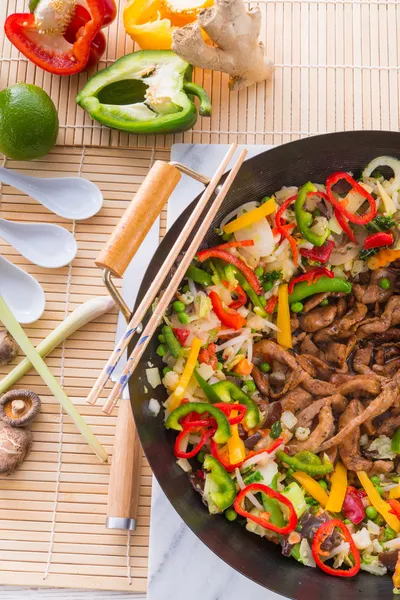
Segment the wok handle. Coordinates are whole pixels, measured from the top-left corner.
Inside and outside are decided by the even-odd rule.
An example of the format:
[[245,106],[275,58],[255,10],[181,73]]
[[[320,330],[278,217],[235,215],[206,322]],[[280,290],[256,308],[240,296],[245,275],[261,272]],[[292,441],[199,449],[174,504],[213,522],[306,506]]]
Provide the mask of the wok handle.
[[129,399],[121,399],[119,408],[111,467],[108,495],[108,503],[106,527],[112,529],[135,530],[138,510],[140,483],[140,469],[142,450],[136,429]]
[[135,196],[111,235],[105,247],[100,253],[95,262],[98,267],[109,270],[116,277],[121,278],[160,212],[175,188],[181,177],[177,168],[170,164],[162,161],[156,161],[138,190]]

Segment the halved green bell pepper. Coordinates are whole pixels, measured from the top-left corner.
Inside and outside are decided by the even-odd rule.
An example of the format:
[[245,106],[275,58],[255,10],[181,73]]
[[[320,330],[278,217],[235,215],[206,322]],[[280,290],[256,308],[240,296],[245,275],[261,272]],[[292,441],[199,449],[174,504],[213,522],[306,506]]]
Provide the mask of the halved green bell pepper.
[[211,104],[206,92],[191,80],[192,66],[170,50],[145,50],[126,55],[107,68],[100,71],[92,76],[75,100],[93,119],[106,126],[132,133],[151,134],[173,133],[189,130],[197,121],[197,110],[191,95],[197,95],[201,103],[199,111],[202,116],[211,116]]
[[200,414],[209,413],[215,420],[217,425],[217,429],[213,437],[214,441],[219,444],[225,444],[231,436],[231,430],[229,422],[224,413],[219,409],[208,403],[189,402],[181,405],[170,413],[165,423],[165,427],[168,429],[173,429],[181,432],[183,428],[179,421],[182,418],[193,412]]

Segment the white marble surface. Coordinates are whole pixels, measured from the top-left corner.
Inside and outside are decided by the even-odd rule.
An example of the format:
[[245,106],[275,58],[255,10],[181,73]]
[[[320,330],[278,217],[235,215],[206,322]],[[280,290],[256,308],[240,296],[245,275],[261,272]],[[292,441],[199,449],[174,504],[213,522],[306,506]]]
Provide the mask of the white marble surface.
[[[153,480],[150,540],[148,600],[214,600],[278,600],[282,597],[261,587],[234,570],[220,559],[199,540],[184,523],[167,499],[157,482]],[[208,175],[212,175],[229,146],[208,146],[177,144],[172,147],[172,160],[177,160]],[[179,215],[202,189],[202,185],[184,176],[169,202],[167,223],[169,228]],[[248,158],[269,148],[265,146],[248,146],[249,151]]]

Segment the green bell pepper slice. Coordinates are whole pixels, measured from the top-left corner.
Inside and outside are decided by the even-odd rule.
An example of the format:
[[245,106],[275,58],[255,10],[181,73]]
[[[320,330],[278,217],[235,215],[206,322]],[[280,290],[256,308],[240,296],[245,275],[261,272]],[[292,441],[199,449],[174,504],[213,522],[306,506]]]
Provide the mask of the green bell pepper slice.
[[310,228],[313,222],[313,215],[304,209],[304,205],[307,199],[307,193],[319,191],[310,181],[301,187],[299,191],[295,202],[294,209],[297,225],[303,236],[314,245],[319,247],[323,245],[330,233],[329,229],[321,236],[316,234],[310,230]]
[[192,412],[200,414],[209,413],[215,420],[217,424],[217,429],[213,437],[214,441],[219,444],[225,444],[231,436],[231,430],[229,422],[224,413],[219,409],[208,403],[189,402],[181,405],[171,412],[165,423],[165,427],[168,429],[173,429],[177,431],[182,431],[183,427],[178,421]]
[[106,126],[131,133],[146,134],[161,134],[185,131],[193,127],[197,120],[197,110],[191,95],[197,95],[201,103],[199,111],[202,116],[211,116],[211,105],[205,91],[199,86],[191,82],[192,66],[170,50],[143,50],[124,56],[107,68],[100,71],[91,77],[85,86],[77,96],[76,101],[93,119]]
[[246,279],[243,275],[238,269],[234,269],[234,273],[236,278],[241,286],[248,296],[253,305],[254,308],[257,308],[257,314],[263,318],[266,318],[268,315],[262,303],[261,302],[260,298],[257,294],[249,284]]
[[192,265],[190,265],[186,273],[186,277],[194,281],[194,282],[204,286],[208,286],[212,285],[212,280],[211,275],[202,269],[199,268]]
[[215,390],[214,391],[213,385],[211,385],[199,374],[197,370],[195,370],[194,374],[197,381],[200,387],[206,396],[209,401],[214,404],[221,402],[221,399]]
[[236,497],[236,486],[234,482],[222,465],[216,458],[211,455],[207,455],[202,466],[205,470],[211,472],[206,476],[211,478],[215,488],[210,490],[210,495],[212,500],[222,512],[232,505]]
[[[277,458],[297,471],[301,471],[306,473],[311,476],[325,475],[333,471],[333,465],[326,457],[322,463],[317,456],[310,452],[300,452],[294,456],[290,456],[283,451],[277,451]],[[305,456],[310,455],[312,456]]]
[[398,453],[396,454],[400,454],[400,429],[397,429],[397,430],[393,436],[391,442],[391,449],[392,451]]
[[[266,512],[270,513],[270,517],[269,519],[271,523],[279,527],[284,527],[286,523],[281,510],[278,500],[270,497],[265,494],[261,493],[261,495],[263,506]],[[278,475],[276,474],[269,485],[274,491],[278,491],[277,486],[277,481]]]
[[346,280],[336,277],[330,278],[326,276],[322,276],[314,283],[310,284],[306,281],[300,282],[294,286],[294,290],[289,296],[289,304],[291,305],[296,302],[298,302],[312,295],[324,292],[340,292],[348,294],[352,292],[352,284]]

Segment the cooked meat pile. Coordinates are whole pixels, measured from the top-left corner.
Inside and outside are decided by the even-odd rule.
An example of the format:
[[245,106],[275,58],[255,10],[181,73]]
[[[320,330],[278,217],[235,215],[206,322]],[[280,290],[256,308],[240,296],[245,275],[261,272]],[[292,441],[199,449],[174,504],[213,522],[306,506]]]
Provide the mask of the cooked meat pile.
[[[293,334],[294,344],[293,351],[287,351],[271,340],[263,340],[254,346],[254,380],[263,398],[262,408],[265,412],[265,427],[280,419],[282,411],[292,411],[297,418],[296,433],[287,446],[287,452],[294,454],[305,449],[315,453],[326,452],[332,461],[338,454],[347,469],[355,471],[365,470],[370,474],[388,473],[396,469],[400,473],[400,464],[394,464],[392,459],[369,449],[372,441],[380,436],[391,437],[400,426],[400,326],[400,270],[393,268],[362,274],[360,283],[354,284],[352,295],[325,294],[318,298],[314,297],[305,303],[303,312],[298,318],[297,327]],[[384,277],[391,281],[391,289],[381,289],[377,283]],[[257,366],[267,361],[271,367],[270,373],[262,373]],[[330,302],[321,306],[321,300]]]

